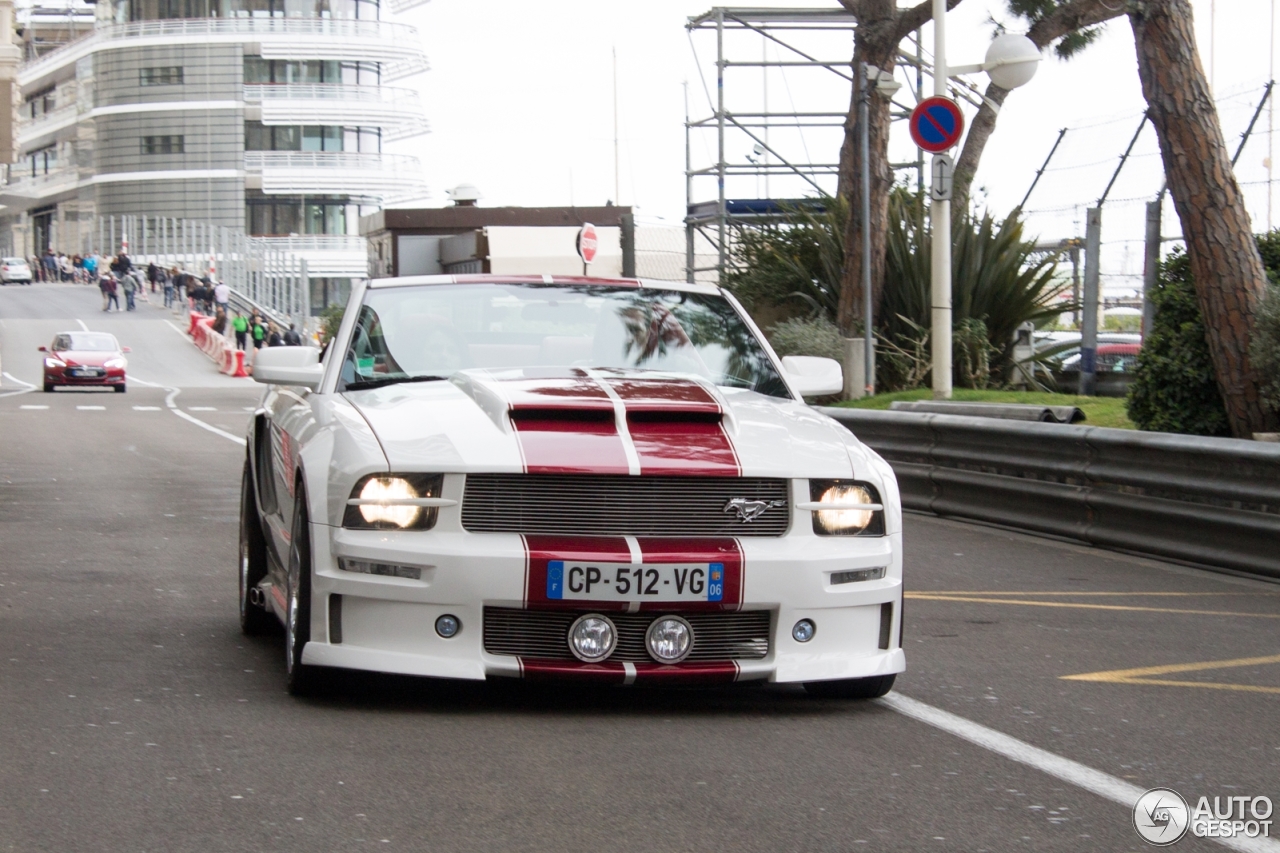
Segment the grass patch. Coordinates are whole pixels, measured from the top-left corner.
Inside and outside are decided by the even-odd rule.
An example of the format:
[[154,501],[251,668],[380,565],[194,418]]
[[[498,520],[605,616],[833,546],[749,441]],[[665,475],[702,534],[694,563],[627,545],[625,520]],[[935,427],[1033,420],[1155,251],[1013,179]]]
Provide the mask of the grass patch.
[[[953,400],[961,402],[980,402],[1046,405],[1067,405],[1079,407],[1086,415],[1085,425],[1129,429],[1137,428],[1127,416],[1124,398],[1090,397],[1051,393],[961,389],[954,389]],[[929,388],[909,391],[881,394],[853,401],[844,401],[834,405],[845,407],[873,409],[888,409],[893,401],[919,401],[932,399],[932,392]]]

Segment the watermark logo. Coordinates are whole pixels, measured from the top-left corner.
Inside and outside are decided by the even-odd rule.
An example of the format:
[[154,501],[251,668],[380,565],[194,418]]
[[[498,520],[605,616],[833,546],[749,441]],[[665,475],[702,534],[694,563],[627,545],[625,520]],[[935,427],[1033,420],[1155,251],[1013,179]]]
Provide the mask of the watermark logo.
[[1180,794],[1168,788],[1155,788],[1145,792],[1135,804],[1133,812],[1133,824],[1139,835],[1148,843],[1158,846],[1165,846],[1177,843],[1186,833],[1190,824],[1190,811],[1187,803]]
[[1200,797],[1193,809],[1178,792],[1166,788],[1155,788],[1144,793],[1135,804],[1133,812],[1134,828],[1145,841],[1156,846],[1173,845],[1188,833],[1198,838],[1250,838],[1269,837],[1272,823],[1273,803],[1267,796],[1248,796]]

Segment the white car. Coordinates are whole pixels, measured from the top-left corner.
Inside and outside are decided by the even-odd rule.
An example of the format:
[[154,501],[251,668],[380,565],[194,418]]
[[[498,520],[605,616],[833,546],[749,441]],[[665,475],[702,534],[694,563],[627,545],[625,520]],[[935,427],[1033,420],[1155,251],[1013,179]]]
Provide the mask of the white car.
[[16,257],[5,257],[0,259],[0,283],[4,284],[13,283],[20,283],[30,285],[32,281],[32,272],[26,260]]
[[747,315],[728,294],[713,286],[646,281],[485,275],[378,279],[354,289],[339,331],[324,353],[309,347],[267,347],[255,356],[254,378],[270,386],[249,430],[243,478],[239,573],[241,626],[252,634],[284,622],[288,688],[297,693],[314,688],[323,666],[473,680],[513,677],[649,684],[750,681],[799,682],[818,695],[860,698],[884,695],[903,668],[901,509],[891,467],[840,425],[805,405],[801,397],[840,391],[840,365],[824,358],[777,358]]

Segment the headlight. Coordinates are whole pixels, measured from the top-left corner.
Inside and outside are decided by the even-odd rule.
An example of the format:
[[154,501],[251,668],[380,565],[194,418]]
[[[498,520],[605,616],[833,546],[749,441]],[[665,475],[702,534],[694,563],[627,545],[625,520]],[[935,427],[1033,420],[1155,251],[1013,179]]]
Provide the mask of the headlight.
[[837,480],[810,480],[810,501],[802,508],[813,510],[813,531],[820,535],[858,535],[875,536],[884,535],[884,515],[878,492],[870,484],[853,481]]
[[66,366],[64,362],[58,359],[49,357],[45,359],[45,366],[52,368],[61,368]]
[[443,476],[436,474],[417,474],[383,475],[368,475],[358,481],[349,498],[343,520],[343,527],[371,529],[431,529],[435,524],[439,506],[453,504],[440,499]]
[[122,358],[114,358],[104,361],[104,367],[108,369],[122,368],[126,366],[126,360]]

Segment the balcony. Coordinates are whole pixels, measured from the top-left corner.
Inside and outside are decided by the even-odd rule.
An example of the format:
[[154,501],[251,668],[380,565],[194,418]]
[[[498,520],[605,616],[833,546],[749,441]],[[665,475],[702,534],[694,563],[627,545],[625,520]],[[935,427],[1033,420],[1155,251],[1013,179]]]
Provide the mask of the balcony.
[[34,119],[23,117],[17,122],[17,144],[20,149],[36,147],[37,142],[75,124],[79,114],[76,103],[72,103],[57,108]]
[[245,153],[246,186],[260,188],[265,194],[336,194],[379,199],[383,203],[424,197],[427,190],[417,158],[405,155],[340,152],[252,151]]
[[386,140],[397,140],[428,132],[417,93],[411,90],[391,87],[330,84],[248,84],[243,87],[245,103],[260,105],[262,123],[269,125],[326,125],[337,124],[381,127]]
[[9,167],[9,178],[0,189],[0,204],[22,207],[29,206],[32,202],[53,201],[55,196],[75,190],[79,183],[79,174],[77,169],[68,167],[59,168],[43,174],[32,176],[28,170],[24,175],[23,169],[26,164],[15,164]]
[[322,18],[244,18],[171,19],[107,25],[97,29],[91,34],[52,51],[19,69],[19,83],[26,88],[98,51],[148,45],[253,43],[260,46],[262,57],[270,59],[319,59],[374,60],[383,62],[383,79],[394,79],[428,70],[420,36],[415,28],[403,24],[381,21]]

